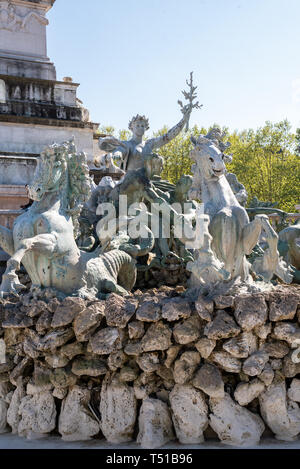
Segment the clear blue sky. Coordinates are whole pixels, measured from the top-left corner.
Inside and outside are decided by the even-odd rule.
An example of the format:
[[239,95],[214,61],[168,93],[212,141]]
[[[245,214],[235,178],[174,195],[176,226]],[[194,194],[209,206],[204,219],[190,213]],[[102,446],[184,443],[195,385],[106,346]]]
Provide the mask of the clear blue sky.
[[150,118],[151,132],[165,125],[172,126],[182,117],[177,103],[189,72],[193,71],[203,109],[194,112],[190,123],[206,126],[216,123],[228,126],[231,130],[262,126],[266,120],[278,121],[287,117],[295,128],[300,126],[300,0],[57,0],[48,15],[50,22],[48,29],[48,55],[56,66],[58,80],[68,75],[81,84],[77,95],[91,112],[92,121],[107,125],[113,125],[118,129],[127,128],[129,119],[136,113],[145,114]]

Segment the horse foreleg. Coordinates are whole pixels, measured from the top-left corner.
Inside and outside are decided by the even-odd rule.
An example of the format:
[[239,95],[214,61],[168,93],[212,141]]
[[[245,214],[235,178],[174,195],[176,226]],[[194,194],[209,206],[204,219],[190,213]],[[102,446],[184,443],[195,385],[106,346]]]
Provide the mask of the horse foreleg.
[[26,253],[31,250],[34,250],[42,254],[50,256],[54,254],[57,244],[55,234],[41,234],[34,237],[23,240],[17,250],[8,261],[6,270],[2,278],[2,282],[0,288],[0,296],[2,297],[11,294],[18,295],[19,291],[25,288],[19,281],[16,271],[20,269],[20,265],[23,258]]
[[2,248],[5,252],[11,256],[14,254],[14,247],[13,234],[12,230],[9,229],[3,226],[0,226],[0,248]]
[[242,234],[243,246],[244,251],[246,255],[250,255],[253,249],[258,242],[261,233],[262,227],[265,222],[269,223],[267,215],[257,215],[253,221],[244,226]]

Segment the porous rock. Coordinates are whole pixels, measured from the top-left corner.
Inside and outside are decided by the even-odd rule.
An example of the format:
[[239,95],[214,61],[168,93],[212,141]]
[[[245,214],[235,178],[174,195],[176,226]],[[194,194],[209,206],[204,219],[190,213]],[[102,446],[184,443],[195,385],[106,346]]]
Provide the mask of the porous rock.
[[99,358],[92,355],[84,355],[86,356],[81,356],[75,359],[72,364],[72,373],[77,376],[88,376],[95,377],[105,375],[107,371],[106,363]]
[[55,310],[51,324],[51,327],[54,328],[66,326],[72,323],[74,319],[80,312],[84,310],[85,306],[85,302],[82,298],[68,297],[63,300],[63,301]]
[[236,337],[229,340],[223,343],[223,349],[229,353],[233,356],[237,358],[246,358],[250,355],[257,350],[257,339],[252,332],[244,332]]
[[140,339],[144,334],[145,329],[144,327],[144,323],[140,321],[133,321],[128,324],[128,328],[129,338],[132,339]]
[[169,395],[169,399],[172,412],[172,418],[177,438],[183,444],[198,444],[204,441],[203,433],[208,425],[208,408],[203,395],[201,391],[195,389],[190,385],[180,385],[176,384]]
[[168,349],[171,345],[171,338],[172,332],[170,328],[165,324],[161,320],[159,322],[152,324],[148,329],[141,342],[141,347],[144,352],[148,352],[155,351],[164,350]]
[[291,383],[288,392],[288,396],[291,400],[296,402],[300,402],[300,380],[296,378],[294,378]]
[[18,428],[20,420],[19,408],[22,400],[25,396],[25,392],[24,387],[21,385],[17,387],[13,393],[9,407],[7,411],[7,422],[10,426],[12,430],[13,435],[14,434],[18,433]]
[[136,441],[141,444],[142,448],[156,449],[162,446],[174,438],[171,416],[167,404],[157,399],[149,398],[144,399],[144,400],[140,410],[139,419],[139,433]]
[[137,414],[137,403],[134,392],[134,389],[125,384],[120,382],[117,376],[111,378],[110,374],[107,374],[102,384],[100,405],[101,423],[101,430],[107,440],[112,443],[124,443],[132,440]]
[[223,398],[210,398],[209,404],[211,412],[209,418],[211,427],[217,434],[222,443],[234,446],[252,446],[258,444],[265,427],[261,418],[247,409],[234,402],[227,392]]
[[200,332],[200,322],[198,318],[194,316],[176,325],[173,330],[173,335],[177,343],[183,345],[188,344],[195,341],[199,338]]
[[220,339],[224,339],[237,336],[240,332],[240,327],[238,327],[233,318],[233,317],[224,311],[221,310],[217,312],[215,319],[210,323],[208,323],[204,330],[204,334],[210,339],[214,339],[216,340]]
[[265,388],[265,386],[263,382],[258,379],[255,379],[247,383],[242,383],[244,382],[239,383],[235,390],[234,395],[235,400],[242,406],[246,406],[247,405],[260,395],[261,393]]
[[206,363],[202,366],[199,369],[196,373],[192,382],[194,387],[203,391],[203,392],[211,397],[220,398],[224,397],[224,383],[222,379],[222,375],[217,367],[211,364]]
[[195,345],[196,348],[202,357],[205,359],[209,357],[214,349],[216,345],[216,340],[212,339],[209,339],[204,337],[198,340]]
[[251,376],[256,376],[260,374],[263,370],[265,366],[269,359],[269,355],[265,352],[261,351],[258,351],[253,353],[250,357],[245,360],[243,364],[243,372],[248,375]]
[[235,298],[235,310],[234,314],[237,322],[241,328],[245,331],[249,331],[255,328],[264,324],[267,320],[268,312],[267,304],[263,295],[261,294],[254,294],[250,295],[242,295]]
[[214,305],[213,301],[205,297],[201,296],[200,295],[198,299],[195,303],[195,308],[200,318],[204,320],[209,322],[212,320],[212,316],[214,309]]
[[232,356],[232,355],[225,351],[215,351],[209,356],[210,360],[211,360],[218,365],[224,370],[230,373],[239,373],[241,370],[242,364],[241,360]]
[[73,325],[76,338],[79,342],[83,342],[87,341],[98,326],[100,326],[102,321],[104,317],[105,305],[105,301],[101,301],[93,304],[86,308],[76,316]]
[[175,361],[173,374],[175,382],[179,384],[184,384],[192,379],[194,373],[198,365],[200,364],[201,358],[198,352],[186,351],[181,356],[178,360]]
[[176,298],[168,300],[162,307],[162,318],[165,319],[170,322],[172,321],[176,321],[180,319],[186,319],[190,317],[191,313],[191,309],[189,303],[185,299],[178,297],[180,298]]
[[56,423],[56,408],[54,399],[52,395],[49,391],[44,391],[46,392],[37,393],[31,396],[25,396],[21,401],[19,409],[20,421],[18,427],[18,434],[29,439],[38,438],[43,436],[55,429]]
[[118,327],[122,329],[126,327],[127,324],[135,313],[138,305],[138,301],[132,298],[128,299],[122,297],[114,293],[110,294],[105,303],[105,313],[106,321],[108,326]]
[[300,303],[300,295],[291,294],[279,292],[273,292],[269,294],[270,307],[269,316],[270,321],[279,321],[292,319],[296,316],[297,307]]
[[121,348],[121,343],[120,336],[119,332],[117,328],[109,327],[99,330],[90,340],[90,345],[93,353],[103,355],[109,354]]
[[136,317],[139,321],[148,322],[156,322],[160,320],[161,318],[161,308],[157,301],[151,300],[142,302],[136,312]]

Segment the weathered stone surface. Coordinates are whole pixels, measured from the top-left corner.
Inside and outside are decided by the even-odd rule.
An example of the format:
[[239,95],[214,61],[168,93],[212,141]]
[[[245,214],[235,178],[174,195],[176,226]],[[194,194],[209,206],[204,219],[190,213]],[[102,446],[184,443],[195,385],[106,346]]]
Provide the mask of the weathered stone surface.
[[224,398],[220,399],[211,398],[209,403],[211,411],[210,418],[210,425],[217,434],[222,443],[235,446],[250,446],[258,444],[261,436],[265,428],[264,424],[261,418],[247,409],[235,403],[227,393],[226,393]]
[[272,331],[272,325],[269,321],[269,323],[266,323],[260,326],[256,326],[253,330],[253,331],[257,336],[259,338],[265,340]]
[[287,403],[286,388],[284,381],[278,381],[274,380],[274,383],[269,386],[259,397],[260,409],[263,419],[273,432],[277,439],[287,441],[295,440],[300,431],[300,410],[297,404],[294,402]]
[[51,327],[52,320],[53,316],[53,313],[47,310],[40,315],[36,324],[36,329],[38,333],[46,333]]
[[189,303],[185,299],[181,298],[175,298],[168,300],[162,307],[162,318],[165,319],[170,322],[172,321],[176,321],[180,319],[186,319],[190,317],[191,313],[191,309]]
[[200,367],[200,368],[196,373],[192,382],[193,386],[203,391],[203,392],[211,397],[220,398],[224,398],[224,383],[222,379],[222,375],[217,367],[211,364],[207,363]]
[[210,339],[218,340],[219,339],[224,339],[237,336],[241,331],[237,325],[232,317],[226,312],[221,310],[217,312],[215,319],[204,328],[204,334]]
[[270,321],[280,321],[285,320],[292,319],[296,316],[297,307],[300,303],[300,295],[290,294],[287,293],[283,295],[283,292],[273,292],[269,294],[270,307],[269,305],[269,317]]
[[111,293],[105,303],[105,314],[107,325],[110,326],[122,328],[125,328],[127,324],[135,313],[139,302],[135,299],[126,299],[114,293]]
[[107,371],[107,369],[104,361],[92,355],[88,355],[84,356],[81,356],[75,359],[72,364],[72,371],[74,375],[79,376],[90,376],[95,377],[105,375]]
[[105,301],[99,301],[91,305],[78,314],[75,319],[73,325],[76,338],[80,342],[84,342],[90,339],[91,335],[97,327],[101,325],[102,320],[104,317],[105,305]]
[[61,412],[59,418],[58,428],[63,440],[66,441],[81,441],[88,440],[93,436],[98,434],[100,429],[99,423],[92,417],[88,411],[88,403],[90,400],[90,392],[85,388],[74,386],[70,390],[66,398],[62,403]]
[[195,389],[190,385],[180,385],[176,384],[169,395],[170,404],[172,411],[172,418],[177,438],[183,444],[201,444],[204,440],[203,433],[208,425],[208,408],[203,395],[201,392]]
[[121,344],[120,335],[118,329],[111,327],[106,328],[102,329],[95,334],[90,340],[90,344],[91,346],[92,352],[96,354],[103,355],[109,354],[121,348]]
[[45,360],[48,365],[52,368],[60,368],[64,367],[68,364],[69,360],[68,358],[60,353],[54,353],[50,354],[46,354],[45,356]]
[[15,329],[23,328],[27,328],[32,327],[34,323],[33,319],[28,316],[24,313],[20,313],[20,311],[14,310],[8,313],[5,319],[2,323],[2,327],[5,328],[17,328]]
[[250,295],[242,295],[236,298],[235,299],[235,312],[234,314],[237,322],[241,328],[245,331],[249,331],[257,327],[262,325],[266,322],[268,314],[268,310],[266,302],[264,296],[260,294],[254,294]]
[[126,355],[133,356],[137,356],[141,354],[143,350],[141,342],[139,341],[133,340],[135,341],[130,342],[125,346],[124,351]]
[[57,348],[64,345],[65,344],[74,337],[74,333],[72,329],[70,327],[70,329],[54,331],[47,334],[43,337],[40,337],[38,342],[37,345],[38,350],[44,352],[52,352]]
[[183,353],[179,359],[175,361],[173,374],[175,382],[178,384],[184,384],[192,379],[194,373],[199,364],[200,364],[201,358],[198,352],[188,351]]
[[196,348],[200,354],[204,359],[208,358],[214,349],[216,345],[216,340],[212,339],[205,338],[201,338],[195,345]]
[[34,318],[47,311],[47,305],[44,301],[38,300],[34,301],[32,301],[30,305],[26,308],[26,313],[29,317]]
[[243,366],[243,372],[248,375],[251,376],[256,376],[260,374],[263,370],[265,366],[269,359],[269,355],[265,352],[263,351],[257,351],[259,352],[254,352],[249,358],[244,361]]
[[181,348],[181,346],[179,345],[174,345],[176,346],[171,346],[167,351],[167,357],[164,363],[164,365],[168,368],[170,368],[171,367],[179,352]]
[[112,379],[108,373],[103,382],[101,392],[100,408],[101,418],[101,429],[106,439],[111,443],[124,443],[132,440],[137,414],[137,403],[134,392],[134,389],[125,384],[120,382],[116,376]]
[[164,384],[165,386],[170,385],[174,386],[175,382],[174,381],[174,377],[173,370],[162,365],[161,364],[157,370],[156,369],[156,374],[161,377],[164,381]]
[[70,388],[76,384],[77,378],[71,371],[71,367],[69,366],[70,367],[54,369],[52,373],[51,372],[50,378],[51,384],[57,388]]
[[200,322],[198,318],[194,316],[176,325],[173,330],[173,335],[177,343],[185,345],[195,341],[199,338],[200,334]]
[[82,344],[77,342],[73,342],[73,343],[65,345],[60,349],[60,353],[65,356],[70,360],[72,360],[75,356],[80,355],[84,353],[84,349]]
[[134,385],[134,391],[136,399],[144,399],[148,397],[149,395],[154,393],[158,391],[159,390],[158,383],[158,378],[155,373],[146,373],[144,372],[135,380]]
[[237,358],[246,358],[250,355],[257,350],[257,339],[252,332],[244,332],[238,336],[227,341],[223,345],[223,349],[225,350],[233,356]]
[[270,364],[272,369],[276,371],[277,370],[283,369],[282,368],[282,360],[278,359],[273,359],[269,362]]
[[143,336],[145,331],[144,324],[143,322],[139,321],[133,321],[128,324],[128,328],[129,338],[132,339],[139,339]]
[[289,399],[296,402],[300,402],[300,379],[294,378],[291,383],[288,391],[288,395]]
[[12,396],[12,398],[9,407],[7,411],[7,422],[10,426],[12,430],[13,435],[14,434],[18,433],[18,428],[20,420],[19,408],[22,400],[25,396],[25,391],[23,386],[18,386],[15,390]]
[[143,371],[147,372],[151,372],[155,371],[159,368],[160,364],[159,356],[158,353],[152,352],[148,353],[144,353],[137,358],[136,361],[139,366]]
[[163,402],[157,399],[145,398],[140,410],[139,419],[139,433],[136,441],[144,448],[154,449],[162,446],[174,438],[170,413],[167,405]]
[[209,322],[212,320],[212,316],[214,309],[214,305],[213,301],[206,298],[207,297],[199,296],[198,300],[195,303],[195,308],[200,318],[204,320]]
[[82,298],[68,297],[63,300],[63,302],[56,309],[53,317],[51,325],[53,328],[62,327],[71,324],[76,316],[85,309],[85,302]]
[[151,301],[144,301],[139,307],[136,312],[136,317],[139,321],[148,322],[156,322],[160,320],[161,318],[161,308],[159,304],[155,301],[153,300],[149,300]]
[[295,377],[299,372],[300,374],[300,363],[295,363],[293,362],[291,357],[292,355],[291,351],[287,356],[284,357],[283,362],[282,372],[286,378],[290,378]]
[[61,400],[65,399],[68,393],[68,389],[66,388],[54,388],[53,392],[52,393],[53,397]]
[[242,364],[240,359],[234,357],[227,352],[226,351],[222,351],[218,352],[214,351],[211,355],[210,358],[213,362],[220,366],[221,368],[230,373],[239,373],[241,370]]
[[5,401],[5,400],[0,397],[0,435],[9,431],[7,424],[7,413],[8,405]]
[[261,393],[265,388],[265,386],[263,382],[258,379],[254,379],[248,383],[239,383],[235,390],[234,395],[235,400],[242,406],[246,406],[247,405],[260,395]]
[[171,345],[171,337],[172,333],[170,328],[161,321],[152,324],[147,331],[142,340],[141,343],[142,350],[145,352],[164,350],[168,349]]
[[18,435],[31,439],[34,438],[38,438],[54,430],[56,425],[56,408],[54,399],[51,393],[46,391],[46,392],[37,393],[32,396],[25,396],[22,400],[19,407],[20,421],[18,427]]
[[234,297],[229,295],[228,296],[220,295],[216,297],[214,297],[214,300],[215,308],[221,310],[228,308],[233,308],[234,304]]
[[17,344],[24,341],[24,339],[25,335],[23,330],[19,329],[5,329],[4,332],[4,338],[0,340],[4,341],[2,342],[3,346],[9,347]]
[[124,366],[120,371],[119,377],[119,381],[122,383],[130,382],[135,381],[138,377],[138,371],[134,368],[132,368],[128,366]]
[[295,323],[281,322],[279,322],[275,325],[272,336],[276,339],[286,341],[289,345],[293,346],[294,343],[299,343],[296,341],[300,340],[300,330],[299,326]]
[[290,349],[286,343],[282,341],[272,341],[265,343],[261,349],[262,350],[266,352],[270,357],[272,357],[280,359],[287,355],[288,354]]
[[29,376],[33,369],[33,362],[31,358],[29,357],[24,357],[18,364],[11,372],[10,375],[10,379],[11,383],[17,386],[23,382],[23,377]]
[[121,368],[126,362],[128,358],[122,350],[118,350],[116,351],[111,353],[108,358],[107,363],[110,370],[115,371],[119,368]]
[[263,370],[259,376],[259,379],[267,386],[268,386],[273,382],[274,376],[274,371],[271,366],[269,362],[267,362]]

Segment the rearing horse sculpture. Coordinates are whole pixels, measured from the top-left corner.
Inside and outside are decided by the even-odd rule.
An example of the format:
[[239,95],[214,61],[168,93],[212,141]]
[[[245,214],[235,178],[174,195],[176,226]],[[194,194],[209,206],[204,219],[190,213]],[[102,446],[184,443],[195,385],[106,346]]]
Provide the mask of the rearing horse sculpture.
[[85,153],[77,153],[73,140],[60,145],[55,144],[47,148],[42,152],[33,181],[29,188],[29,197],[35,201],[31,207],[16,219],[12,231],[0,226],[0,247],[11,256],[7,264],[0,289],[1,296],[12,293],[17,294],[23,287],[20,283],[16,273],[22,262],[28,273],[34,286],[45,287],[50,287],[69,295],[75,295],[88,298],[99,297],[111,292],[125,294],[133,287],[136,280],[135,260],[128,254],[122,251],[114,250],[102,255],[97,251],[88,253],[79,250],[75,241],[75,236],[78,225],[78,217],[84,202],[89,198],[91,190],[91,183]]
[[[231,145],[222,143],[223,135],[219,129],[215,128],[205,137],[201,135],[197,138],[192,137],[191,140],[194,146],[190,156],[196,163],[193,167],[196,185],[193,189],[198,189],[200,184],[201,199],[204,204],[204,211],[210,218],[209,230],[212,236],[212,248],[217,258],[223,262],[225,270],[230,273],[232,279],[240,277],[242,281],[249,281],[249,264],[245,256],[250,254],[257,243],[262,230],[271,234],[275,241],[279,238],[272,228],[266,215],[257,215],[254,220],[250,223],[247,212],[238,202],[225,176],[226,170],[225,164],[233,159],[223,152]],[[279,260],[277,249],[277,244],[272,246],[274,262],[265,262],[263,276],[268,282],[275,272],[284,281],[291,281],[283,268],[278,266]]]

